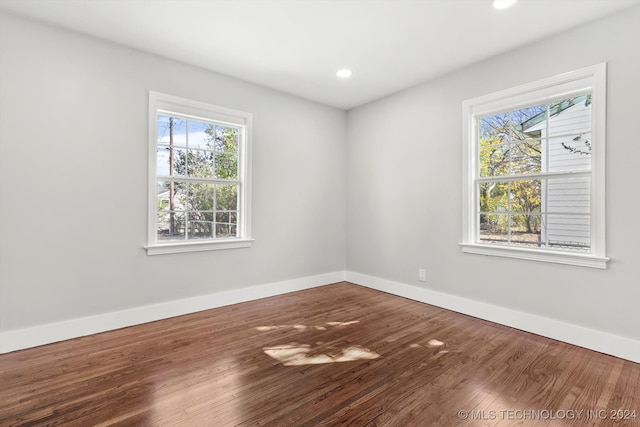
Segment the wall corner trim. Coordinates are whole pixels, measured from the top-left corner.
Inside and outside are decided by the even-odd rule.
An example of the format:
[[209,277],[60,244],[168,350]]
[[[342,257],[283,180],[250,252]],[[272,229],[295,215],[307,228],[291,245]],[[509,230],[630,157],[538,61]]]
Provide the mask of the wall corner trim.
[[599,331],[568,323],[507,308],[419,287],[350,271],[346,271],[345,280],[352,283],[460,313],[539,335],[624,359],[640,364],[640,341]]
[[345,280],[345,271],[329,273],[231,290],[219,292],[124,310],[40,325],[22,329],[0,332],[0,354],[80,337],[107,331],[150,322],[205,310],[282,294],[316,287]]

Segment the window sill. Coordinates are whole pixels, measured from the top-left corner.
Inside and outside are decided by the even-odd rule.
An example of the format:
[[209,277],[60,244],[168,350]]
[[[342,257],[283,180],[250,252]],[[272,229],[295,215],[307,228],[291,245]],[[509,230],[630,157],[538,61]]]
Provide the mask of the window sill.
[[583,254],[565,253],[531,249],[521,248],[511,248],[477,244],[461,243],[462,251],[465,253],[512,258],[543,262],[562,264],[603,269],[607,269],[607,262],[611,259],[607,257],[599,257],[587,254]]
[[219,250],[242,248],[247,248],[252,246],[254,239],[230,239],[228,240],[193,242],[175,242],[145,246],[148,255],[157,255],[177,253]]

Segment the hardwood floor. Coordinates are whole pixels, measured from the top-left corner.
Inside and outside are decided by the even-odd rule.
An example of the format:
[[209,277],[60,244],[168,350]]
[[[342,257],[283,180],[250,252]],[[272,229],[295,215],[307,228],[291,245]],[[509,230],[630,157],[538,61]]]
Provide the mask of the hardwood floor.
[[577,426],[640,425],[640,365],[574,346],[347,283],[341,283],[197,313],[26,350],[0,355],[0,425],[231,426],[235,425],[306,426],[326,425],[373,426]]

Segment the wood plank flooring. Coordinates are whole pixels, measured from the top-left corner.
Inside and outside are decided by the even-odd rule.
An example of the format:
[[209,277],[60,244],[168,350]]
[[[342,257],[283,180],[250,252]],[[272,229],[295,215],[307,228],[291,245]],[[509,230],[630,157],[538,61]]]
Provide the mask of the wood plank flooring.
[[158,426],[510,426],[640,426],[640,365],[585,349],[347,283],[340,283],[197,313],[16,352],[0,355],[0,425]]

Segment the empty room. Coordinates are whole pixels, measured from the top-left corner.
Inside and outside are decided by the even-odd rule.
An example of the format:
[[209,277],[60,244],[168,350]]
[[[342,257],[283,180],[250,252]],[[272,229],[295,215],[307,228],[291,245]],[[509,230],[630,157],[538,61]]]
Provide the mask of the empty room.
[[640,0],[0,0],[0,426],[251,426],[640,426],[640,222],[637,218],[640,149],[634,121],[640,116]]

